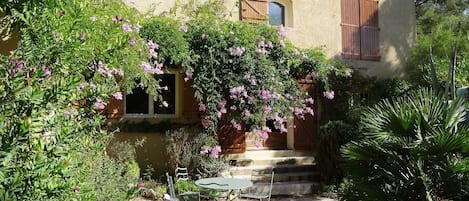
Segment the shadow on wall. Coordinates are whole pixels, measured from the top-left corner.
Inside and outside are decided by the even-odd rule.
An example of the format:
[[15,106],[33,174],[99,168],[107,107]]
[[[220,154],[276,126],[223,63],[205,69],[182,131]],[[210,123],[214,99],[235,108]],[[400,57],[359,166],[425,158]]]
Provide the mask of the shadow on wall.
[[[379,17],[379,53],[381,57],[379,61],[370,61],[355,59],[344,59],[343,55],[337,55],[332,58],[342,60],[346,63],[353,66],[357,70],[366,75],[373,76],[390,78],[393,77],[404,77],[406,64],[411,48],[416,40],[416,33],[415,10],[414,5],[412,1],[396,0],[381,1],[378,11]],[[357,30],[358,31],[353,32],[352,37],[364,38],[360,36],[361,32]],[[360,46],[363,41],[355,41],[351,43]],[[369,24],[369,22],[365,22],[365,24]]]
[[126,141],[132,144],[135,144],[135,142],[140,140],[145,139],[143,146],[136,148],[136,159],[138,164],[140,168],[141,173],[144,173],[148,165],[154,169],[153,175],[152,175],[154,179],[160,179],[159,176],[164,174],[169,168],[166,162],[168,160],[166,156],[165,135],[159,133],[127,132],[115,133],[111,144],[117,142],[124,142]]
[[[11,51],[15,50],[17,47],[19,40],[20,39],[18,30],[16,29],[10,34],[8,34],[4,27],[0,27],[0,55],[10,55]],[[0,19],[2,19],[4,15],[4,13],[0,13]]]

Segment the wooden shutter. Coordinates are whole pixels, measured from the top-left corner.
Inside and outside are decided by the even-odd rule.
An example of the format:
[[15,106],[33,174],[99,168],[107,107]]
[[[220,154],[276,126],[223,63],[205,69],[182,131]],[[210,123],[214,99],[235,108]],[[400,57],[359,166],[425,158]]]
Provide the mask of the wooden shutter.
[[223,153],[240,153],[244,152],[246,148],[245,137],[245,127],[246,127],[244,123],[241,123],[242,129],[240,130],[235,129],[230,122],[230,121],[227,117],[227,115],[224,115],[219,123],[219,131],[218,133],[219,143],[222,149]]
[[249,23],[258,24],[266,23],[267,21],[268,0],[243,0],[241,1],[240,10],[240,18],[241,20]]
[[361,38],[361,60],[371,60],[378,61],[380,60],[379,49],[379,31],[378,8],[378,0],[361,0],[360,11]]
[[104,110],[104,112],[107,116],[109,118],[120,118],[123,116],[124,110],[123,100],[116,100],[115,98],[111,97],[109,102]]
[[194,96],[195,90],[192,86],[192,81],[186,81],[188,82],[184,82],[183,97],[183,110],[182,115],[187,118],[197,118],[199,117],[198,104]]
[[341,16],[342,38],[342,56],[347,59],[360,59],[360,44],[361,40],[360,33],[360,0],[341,0]]

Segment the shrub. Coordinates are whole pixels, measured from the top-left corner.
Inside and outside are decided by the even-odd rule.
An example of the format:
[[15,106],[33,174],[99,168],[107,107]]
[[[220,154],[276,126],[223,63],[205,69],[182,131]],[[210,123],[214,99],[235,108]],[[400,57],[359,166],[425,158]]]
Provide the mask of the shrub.
[[340,182],[343,176],[343,159],[340,150],[341,147],[352,140],[359,138],[360,133],[358,129],[352,125],[345,123],[342,121],[331,121],[321,127],[321,129],[318,141],[318,148],[316,156],[321,177],[321,183],[326,184],[336,183]]
[[467,190],[469,174],[467,167],[469,148],[469,129],[462,124],[465,106],[462,99],[457,99],[449,102],[444,99],[442,95],[424,89],[413,92],[408,96],[384,100],[364,112],[361,124],[365,130],[363,139],[352,142],[344,147],[342,151],[347,161],[347,178],[342,185],[340,193],[343,200],[439,200],[443,199],[456,200],[469,200],[469,194]]

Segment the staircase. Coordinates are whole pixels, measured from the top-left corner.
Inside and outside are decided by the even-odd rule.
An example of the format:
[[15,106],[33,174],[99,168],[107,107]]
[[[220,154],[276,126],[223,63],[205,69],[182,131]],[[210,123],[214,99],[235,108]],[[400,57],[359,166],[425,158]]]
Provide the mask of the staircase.
[[230,162],[230,174],[235,178],[240,178],[253,181],[254,186],[249,189],[253,193],[268,194],[270,183],[271,168],[274,168],[275,172],[274,183],[272,189],[272,195],[299,195],[310,194],[316,191],[319,186],[319,174],[317,172],[313,154],[310,152],[287,150],[250,150],[239,154],[231,154],[225,155],[226,160]]

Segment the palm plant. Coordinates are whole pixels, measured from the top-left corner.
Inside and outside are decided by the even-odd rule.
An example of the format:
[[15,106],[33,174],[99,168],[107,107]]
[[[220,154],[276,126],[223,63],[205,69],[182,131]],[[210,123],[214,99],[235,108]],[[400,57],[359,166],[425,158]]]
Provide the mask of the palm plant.
[[437,94],[428,89],[424,89],[416,91],[408,96],[384,100],[364,112],[361,124],[366,132],[363,140],[352,142],[341,149],[347,161],[347,179],[342,183],[340,195],[343,200],[437,200],[441,199],[462,200],[469,200],[469,129],[461,123],[464,119],[464,100],[458,99],[449,102],[445,100],[441,94]]

